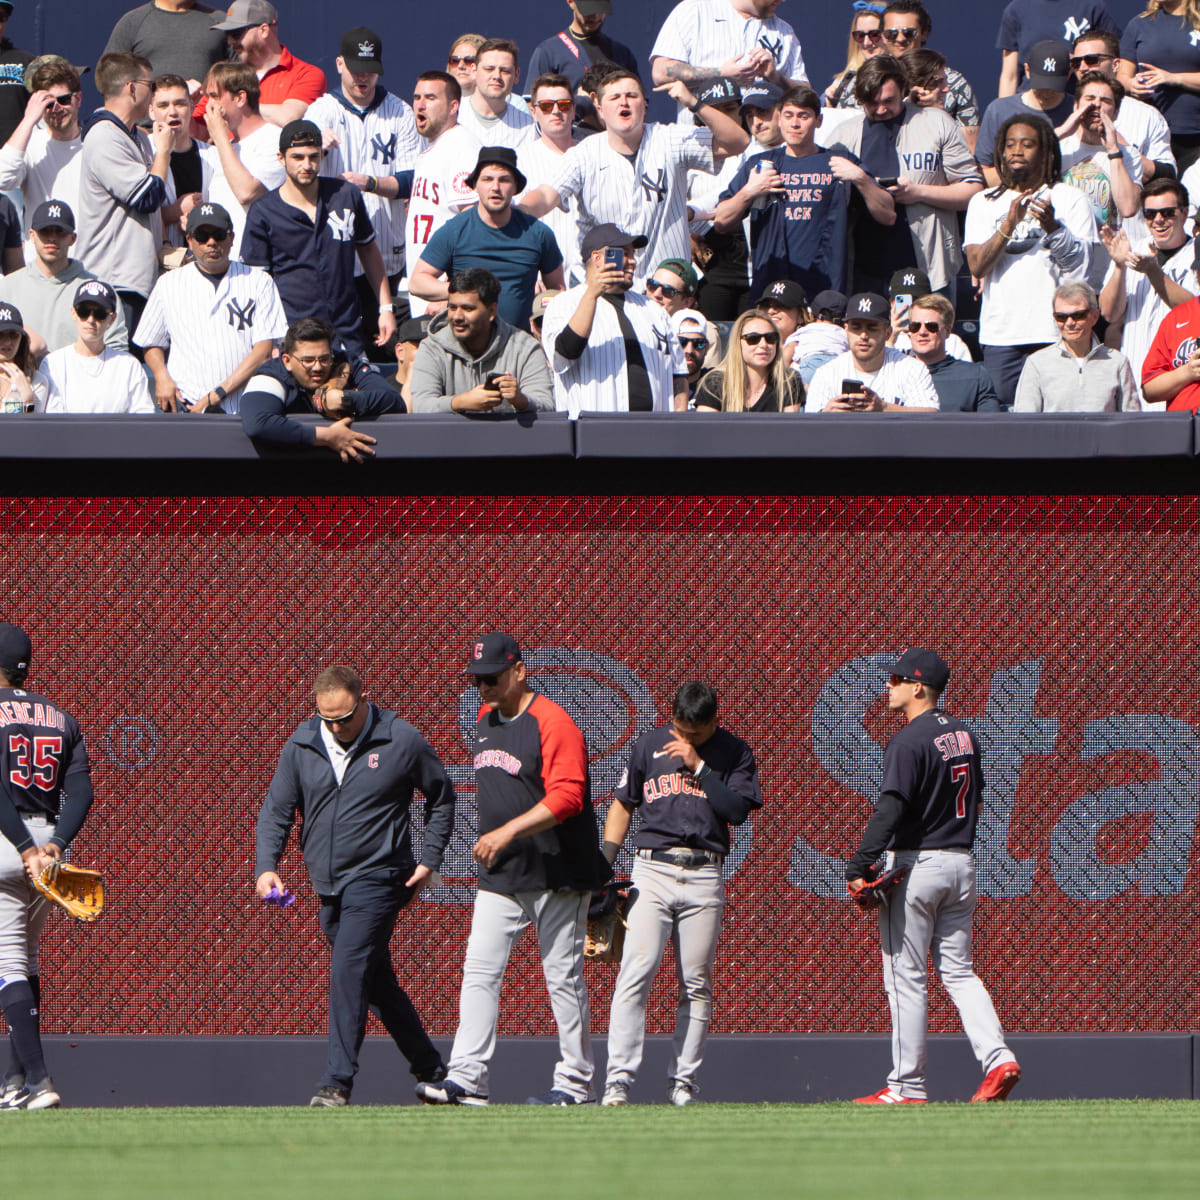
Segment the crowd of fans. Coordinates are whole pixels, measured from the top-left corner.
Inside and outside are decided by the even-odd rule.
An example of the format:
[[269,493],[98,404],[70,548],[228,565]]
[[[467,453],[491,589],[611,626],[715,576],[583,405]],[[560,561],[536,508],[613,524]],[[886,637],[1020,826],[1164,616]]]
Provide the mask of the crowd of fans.
[[[681,0],[660,29],[646,63],[620,42],[612,0],[567,0],[570,22],[533,48],[523,77],[521,49],[509,39],[465,32],[410,85],[387,75],[382,35],[362,26],[341,35],[335,80],[291,54],[270,0],[235,0],[223,15],[191,0],[154,0],[120,18],[92,74],[102,106],[81,113],[81,68],[52,53],[33,59],[4,39],[0,119],[0,412],[237,414],[248,435],[271,443],[323,445],[349,461],[373,453],[356,420],[389,412],[658,411],[728,412],[1149,411],[1200,406],[1200,285],[1191,196],[1200,194],[1200,0],[1153,0],[1122,32],[1100,1],[1010,0],[1001,17],[999,99],[982,108],[973,85],[936,50],[932,20],[920,0],[853,3],[845,66],[811,82],[797,30],[777,13],[781,0]],[[675,122],[647,119],[649,88],[675,102]],[[0,33],[13,8],[0,0]]]

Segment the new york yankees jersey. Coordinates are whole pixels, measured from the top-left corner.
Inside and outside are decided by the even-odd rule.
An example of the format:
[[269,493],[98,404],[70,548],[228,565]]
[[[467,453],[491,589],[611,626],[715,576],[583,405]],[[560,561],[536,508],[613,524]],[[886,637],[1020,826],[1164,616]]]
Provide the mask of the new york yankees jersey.
[[[287,176],[278,155],[279,131],[277,126],[266,124],[231,146],[245,168],[268,192],[282,185]],[[206,145],[201,152],[205,178],[204,198],[226,208],[234,225],[233,249],[231,257],[240,259],[241,244],[249,205],[243,207],[227,180],[216,149]]]
[[[553,208],[540,218],[553,232],[563,257],[564,278],[569,284],[583,279],[583,271],[580,246],[581,238],[578,219],[579,201],[573,198]],[[525,177],[531,189],[543,184],[552,184],[565,156],[540,139],[524,143],[517,151],[518,168]]]
[[647,122],[637,152],[632,161],[613,147],[604,133],[588,138],[565,153],[552,186],[562,200],[578,199],[580,238],[596,225],[611,222],[626,233],[649,238],[648,245],[637,253],[634,285],[639,288],[662,260],[675,257],[690,262],[691,250],[687,216],[688,171],[715,172],[711,131],[705,127],[686,127]]
[[[808,81],[799,41],[793,27],[786,21],[774,16],[764,19],[746,17],[736,11],[729,0],[682,0],[667,17],[650,52],[651,61],[658,57],[673,59],[698,68],[717,68],[758,48],[770,51],[777,70],[796,82]],[[682,107],[679,112],[679,123],[690,123],[692,114]]]
[[[809,384],[804,411],[808,413],[820,413],[832,398],[843,393],[842,380],[856,378],[882,397],[883,402],[916,408],[939,409],[938,396],[927,368],[917,360],[889,347],[885,349],[883,363],[875,373],[866,372],[858,365],[849,351],[844,352],[818,368]],[[849,310],[846,320],[854,320],[854,311]]]
[[[380,178],[413,168],[421,148],[411,106],[379,85],[372,103],[364,110],[357,109],[339,92],[327,93],[309,106],[305,116],[322,130],[335,134],[339,143],[327,149],[322,163],[321,174],[339,178],[343,172],[352,172]],[[389,277],[404,269],[404,244],[405,202],[401,199],[389,199],[377,193],[364,192],[364,199]],[[360,263],[355,274],[362,274]]]
[[477,202],[477,194],[465,184],[476,163],[480,146],[470,131],[460,124],[448,129],[422,151],[416,160],[405,228],[405,270],[410,274],[433,233],[454,215]]
[[[620,412],[629,410],[626,345],[615,308],[603,296],[597,301],[592,329],[581,357],[569,360],[556,352],[555,342],[581,303],[585,285],[578,285],[552,300],[544,316],[542,344],[548,354],[554,378],[556,408],[576,418],[580,411]],[[688,374],[682,351],[667,311],[643,294],[630,290],[624,297],[624,312],[640,344],[653,396],[653,411],[673,410],[673,376]]]
[[[187,401],[198,400],[229,376],[259,341],[283,339],[288,326],[279,292],[269,273],[233,261],[216,286],[194,262],[160,277],[151,294],[133,340],[139,347],[169,348],[166,368]],[[227,413],[237,414],[242,388],[230,393],[222,405]]]

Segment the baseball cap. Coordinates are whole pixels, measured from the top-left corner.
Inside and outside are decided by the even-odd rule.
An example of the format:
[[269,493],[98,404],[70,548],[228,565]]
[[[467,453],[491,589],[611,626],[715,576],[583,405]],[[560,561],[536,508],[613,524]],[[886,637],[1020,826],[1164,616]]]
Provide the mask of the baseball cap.
[[342,36],[340,44],[340,54],[350,72],[382,74],[382,42],[379,34],[367,27],[356,27],[345,32]]
[[817,317],[830,316],[836,319],[844,319],[847,307],[847,299],[844,294],[834,290],[824,290],[816,295],[812,303],[812,311]]
[[1067,90],[1070,73],[1069,57],[1070,49],[1066,42],[1054,39],[1039,41],[1030,50],[1027,62],[1029,73],[1029,85],[1030,89],[1049,90],[1063,92]]
[[727,77],[719,76],[709,82],[701,89],[695,93],[697,106],[706,104],[711,105],[717,105],[731,101],[739,102],[741,98],[741,89],[735,81]]
[[741,90],[741,108],[752,107],[757,109],[768,110],[775,108],[785,93],[778,86],[763,80],[755,80],[750,86]]
[[870,320],[891,323],[891,310],[888,300],[876,293],[859,293],[850,297],[847,303],[846,320]]
[[680,277],[691,292],[695,291],[699,281],[695,270],[691,263],[679,258],[671,258],[661,261],[654,270],[665,269]]
[[96,279],[91,279],[81,283],[77,289],[72,303],[74,307],[86,302],[94,303],[106,308],[111,312],[115,312],[117,308],[117,299],[114,291],[106,282]]
[[599,13],[611,14],[613,10],[611,0],[575,0],[575,6],[581,15],[591,15]]
[[803,286],[792,280],[780,280],[769,284],[757,300],[756,304],[773,303],[784,308],[798,309],[803,307],[808,300]]
[[562,289],[546,289],[534,297],[531,316],[534,320],[544,318],[546,310],[553,299],[562,294]]
[[58,227],[71,232],[75,231],[76,223],[73,211],[65,201],[51,199],[42,202],[34,211],[30,224],[31,229],[39,231],[49,227]]
[[229,7],[226,18],[223,22],[210,26],[211,29],[227,32],[245,29],[259,25],[277,22],[277,9],[267,0],[233,0]]
[[279,153],[284,153],[287,149],[295,147],[322,147],[322,137],[320,129],[313,122],[303,119],[298,119],[290,122],[282,128],[279,139]]
[[516,154],[511,147],[483,147],[479,152],[476,165],[466,180],[466,185],[471,188],[475,187],[482,168],[486,165],[500,165],[512,172],[516,181],[518,193],[525,191],[527,180],[518,168]]
[[514,638],[502,632],[495,632],[478,637],[472,644],[466,668],[459,675],[493,675],[505,670],[522,660],[518,644]]
[[0,303],[0,332],[22,332],[24,327],[21,314],[15,306],[9,303]]
[[[68,66],[81,77],[91,72],[91,66],[74,64],[59,54],[48,53],[38,56],[31,60],[24,68],[23,82],[26,90],[32,93],[33,89],[32,82],[33,76],[41,67],[53,64]],[[8,3],[8,0],[0,0],[0,3]]]
[[694,309],[683,309],[670,316],[670,320],[677,336],[682,332],[685,326],[697,326],[700,332],[707,333],[708,322],[702,313]]
[[926,273],[915,267],[908,267],[896,271],[891,278],[889,284],[889,297],[894,299],[898,294],[925,295],[931,291],[930,279]]
[[0,623],[0,669],[7,673],[12,670],[23,672],[28,670],[31,657],[31,642],[24,630],[18,626],[8,623]]
[[592,228],[582,239],[581,252],[584,258],[597,250],[609,247],[622,247],[629,246],[636,250],[643,248],[648,244],[648,238],[642,235],[632,235],[623,231],[611,223],[603,223]]
[[429,325],[433,318],[429,316],[410,317],[399,326],[396,333],[396,342],[408,342],[419,343],[427,336]]
[[950,671],[943,659],[934,651],[913,647],[905,650],[887,672],[924,683],[939,691],[944,690],[949,679]]
[[193,207],[189,212],[187,219],[185,232],[189,235],[202,227],[214,228],[226,233],[232,232],[234,227],[229,213],[222,205],[211,202],[205,202]]

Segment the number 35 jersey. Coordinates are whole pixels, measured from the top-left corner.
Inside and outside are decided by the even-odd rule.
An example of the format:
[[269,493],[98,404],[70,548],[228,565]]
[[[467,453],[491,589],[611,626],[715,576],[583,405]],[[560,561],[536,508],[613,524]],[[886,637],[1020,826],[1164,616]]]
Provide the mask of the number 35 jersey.
[[85,743],[78,722],[45,696],[15,688],[0,688],[0,791],[18,812],[44,814],[52,820],[58,819],[62,794],[70,789],[70,777],[90,772]]

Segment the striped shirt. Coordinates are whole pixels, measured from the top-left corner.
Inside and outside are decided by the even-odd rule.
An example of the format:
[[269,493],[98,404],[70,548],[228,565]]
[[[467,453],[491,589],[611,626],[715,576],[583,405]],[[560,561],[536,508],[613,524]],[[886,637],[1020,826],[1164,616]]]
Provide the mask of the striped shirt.
[[808,388],[805,407],[805,413],[821,412],[832,398],[843,393],[842,380],[856,379],[878,394],[884,402],[909,407],[939,410],[939,400],[928,370],[922,363],[888,346],[881,367],[874,373],[866,372],[859,366],[849,351],[844,352],[817,369]]

